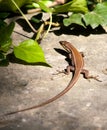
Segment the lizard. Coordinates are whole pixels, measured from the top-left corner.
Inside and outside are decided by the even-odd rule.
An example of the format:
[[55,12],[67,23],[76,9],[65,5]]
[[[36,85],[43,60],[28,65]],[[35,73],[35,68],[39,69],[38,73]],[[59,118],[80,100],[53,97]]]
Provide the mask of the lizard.
[[101,80],[97,79],[97,76],[93,77],[95,76],[89,76],[88,70],[83,69],[84,65],[84,62],[82,54],[70,43],[66,41],[61,41],[59,42],[62,47],[69,53],[69,56],[71,63],[72,66],[68,66],[67,69],[66,74],[69,74],[70,71],[74,71],[73,79],[72,77],[67,87],[58,94],[55,96],[51,98],[46,101],[45,101],[40,104],[27,108],[11,112],[4,114],[7,115],[15,114],[17,113],[29,110],[41,107],[50,103],[54,101],[62,96],[70,90],[74,85],[77,81],[81,73],[85,75],[83,76],[88,79],[89,78],[93,78],[99,81]]

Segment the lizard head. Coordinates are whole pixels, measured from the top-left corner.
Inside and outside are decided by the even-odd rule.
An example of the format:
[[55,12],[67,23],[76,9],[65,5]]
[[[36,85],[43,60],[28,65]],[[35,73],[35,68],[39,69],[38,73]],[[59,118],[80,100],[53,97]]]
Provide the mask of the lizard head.
[[71,44],[69,42],[65,41],[59,41],[60,44],[68,53],[71,52],[70,49]]

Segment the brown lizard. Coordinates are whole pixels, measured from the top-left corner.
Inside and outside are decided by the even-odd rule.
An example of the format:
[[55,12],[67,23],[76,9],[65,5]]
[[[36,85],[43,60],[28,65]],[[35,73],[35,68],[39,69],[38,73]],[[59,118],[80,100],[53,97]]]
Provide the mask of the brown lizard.
[[67,87],[62,91],[58,94],[52,98],[51,98],[44,102],[38,105],[37,105],[27,108],[12,112],[6,114],[4,115],[8,115],[15,114],[16,113],[25,111],[33,109],[40,107],[41,107],[54,101],[59,98],[71,89],[77,81],[80,75],[80,73],[83,73],[85,78],[93,78],[99,81],[101,81],[96,78],[98,77],[88,76],[88,71],[84,69],[83,70],[84,65],[84,61],[82,56],[80,52],[78,52],[78,50],[70,43],[66,41],[61,41],[59,42],[65,50],[69,53],[69,57],[71,60],[72,66],[68,67],[67,68],[67,72],[68,74],[70,70],[74,71],[74,75]]

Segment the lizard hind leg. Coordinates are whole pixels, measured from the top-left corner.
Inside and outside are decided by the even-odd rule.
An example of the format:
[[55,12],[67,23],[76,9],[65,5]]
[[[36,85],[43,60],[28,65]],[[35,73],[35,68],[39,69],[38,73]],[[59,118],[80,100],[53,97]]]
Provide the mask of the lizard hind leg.
[[80,72],[84,75],[84,78],[88,79],[92,79],[90,78],[97,80],[97,81],[102,82],[99,78],[98,74],[97,76],[90,75],[92,76],[89,75],[89,71],[84,69]]

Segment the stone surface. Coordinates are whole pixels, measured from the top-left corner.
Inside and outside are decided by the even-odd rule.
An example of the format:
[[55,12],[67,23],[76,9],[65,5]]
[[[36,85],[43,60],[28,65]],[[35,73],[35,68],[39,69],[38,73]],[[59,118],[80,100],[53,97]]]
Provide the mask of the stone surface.
[[[39,104],[40,103],[54,96],[64,89],[68,84],[72,77],[72,73],[69,75],[60,74],[58,75],[52,75],[58,72],[56,71],[65,69],[68,64],[65,59],[66,57],[58,52],[57,49],[64,49],[57,43],[61,40],[66,40],[72,43],[80,52],[84,52],[85,69],[89,69],[90,75],[99,75],[99,79],[103,82],[98,82],[92,79],[89,81],[83,78],[82,74],[79,79],[72,89],[67,93],[59,99],[43,107],[20,113],[13,115],[8,116],[4,118],[1,117],[0,130],[25,130],[23,129],[30,130],[107,130],[107,75],[106,71],[107,67],[107,34],[91,34],[87,36],[81,35],[74,35],[70,34],[70,35],[66,34],[58,35],[53,32],[50,32],[45,39],[43,39],[40,45],[43,48],[47,62],[52,66],[52,68],[41,66],[24,65],[16,62],[10,62],[9,67],[0,67],[0,115],[17,110]],[[29,32],[24,31],[19,24],[16,24],[15,31],[19,32],[23,34],[28,37],[32,37],[33,33],[29,31]],[[12,36],[15,44],[17,44],[27,38],[14,32]]]

